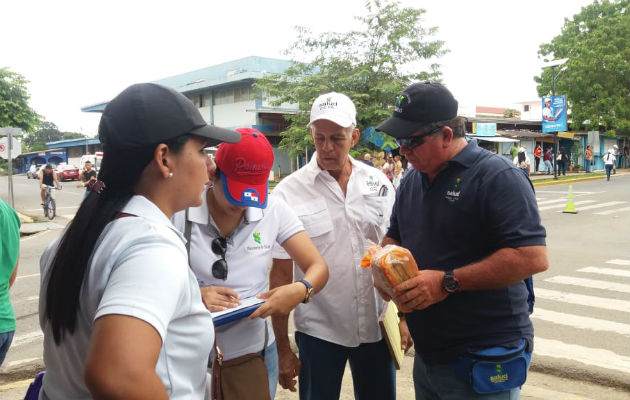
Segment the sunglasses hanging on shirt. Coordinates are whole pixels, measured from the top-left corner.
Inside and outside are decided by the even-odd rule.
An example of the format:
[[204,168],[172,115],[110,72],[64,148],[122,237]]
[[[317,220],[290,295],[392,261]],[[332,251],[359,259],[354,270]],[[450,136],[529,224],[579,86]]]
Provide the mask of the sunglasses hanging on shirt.
[[227,247],[227,242],[226,238],[222,237],[218,237],[213,240],[211,244],[211,248],[214,254],[219,255],[221,258],[213,263],[211,271],[214,278],[218,279],[227,280],[228,267],[227,262],[225,258]]

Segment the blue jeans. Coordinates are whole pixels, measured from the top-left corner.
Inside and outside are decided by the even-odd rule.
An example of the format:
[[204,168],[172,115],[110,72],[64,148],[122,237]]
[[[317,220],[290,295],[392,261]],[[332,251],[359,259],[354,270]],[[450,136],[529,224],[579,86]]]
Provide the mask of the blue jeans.
[[267,370],[270,392],[270,398],[274,400],[278,382],[279,368],[277,348],[276,342],[275,341],[267,347],[264,355],[265,361],[265,365]]
[[585,165],[586,173],[591,173],[592,169],[592,165],[591,164],[592,160],[585,160]]
[[545,167],[545,171],[548,175],[552,174],[553,170],[551,162],[552,161],[546,160],[544,162]]
[[0,366],[2,366],[3,362],[8,351],[11,345],[14,335],[14,331],[9,331],[11,332],[6,332],[0,333]]
[[611,171],[613,167],[613,165],[611,164],[606,164],[605,167],[606,174],[607,180],[608,182],[610,179]]
[[507,391],[490,394],[478,394],[474,392],[471,385],[461,379],[453,372],[448,364],[426,364],[417,352],[414,359],[413,373],[415,396],[416,400],[516,400],[520,400],[520,388],[515,388]]
[[363,343],[356,347],[347,347],[339,345],[296,331],[295,337],[299,352],[301,367],[299,378],[299,394],[300,400],[332,400],[339,399],[346,362],[349,361],[353,380],[355,400],[395,400],[396,396],[395,385],[395,368],[384,339],[374,343]]

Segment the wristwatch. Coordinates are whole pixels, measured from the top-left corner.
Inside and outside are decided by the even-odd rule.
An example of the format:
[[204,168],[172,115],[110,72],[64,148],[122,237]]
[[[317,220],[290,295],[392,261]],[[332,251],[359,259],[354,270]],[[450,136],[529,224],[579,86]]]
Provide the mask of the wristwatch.
[[450,294],[450,293],[454,293],[459,290],[460,284],[460,282],[454,275],[453,269],[445,272],[442,284],[442,288],[447,292]]
[[299,281],[299,282],[305,285],[306,289],[306,293],[302,303],[306,304],[307,303],[310,301],[314,293],[313,292],[313,288],[311,284],[307,281],[304,279],[303,279]]

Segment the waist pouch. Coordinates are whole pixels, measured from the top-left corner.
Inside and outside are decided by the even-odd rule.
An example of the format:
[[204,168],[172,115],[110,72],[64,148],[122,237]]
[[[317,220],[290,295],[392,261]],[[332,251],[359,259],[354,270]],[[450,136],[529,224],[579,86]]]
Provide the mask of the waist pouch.
[[465,353],[449,365],[453,371],[462,379],[471,385],[473,390],[479,394],[486,394],[507,391],[521,386],[525,383],[532,354],[528,340],[522,338],[517,348],[507,348],[499,346],[472,352]]

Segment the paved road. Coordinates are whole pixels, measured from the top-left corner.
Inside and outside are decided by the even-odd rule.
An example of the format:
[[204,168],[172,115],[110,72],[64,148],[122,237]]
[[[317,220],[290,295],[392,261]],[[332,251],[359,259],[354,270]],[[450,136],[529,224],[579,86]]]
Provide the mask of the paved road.
[[[532,373],[523,393],[525,399],[602,399],[627,399],[630,365],[630,323],[630,303],[627,299],[630,286],[630,258],[628,254],[630,235],[630,211],[629,174],[618,174],[610,183],[603,180],[572,183],[572,191],[578,214],[562,214],[567,202],[568,184],[537,188],[537,197],[543,221],[548,230],[548,243],[551,269],[535,278],[537,301],[533,318],[536,331],[536,339],[533,369],[578,378],[581,382],[565,380],[546,374]],[[29,377],[34,369],[41,368],[42,336],[38,326],[37,307],[39,287],[39,257],[44,248],[61,233],[59,228],[23,238],[21,242],[20,269],[18,280],[11,294],[18,319],[16,338],[0,373],[0,399],[19,398],[27,382],[18,380]],[[14,183],[17,210],[30,214],[39,212],[36,183],[17,176]],[[73,216],[81,199],[82,191],[68,182],[58,196],[62,212],[55,220],[61,227]],[[411,360],[408,356],[399,377],[399,399],[412,399]],[[352,398],[351,379],[347,373],[342,398]],[[280,390],[277,399],[297,399],[297,395]],[[6,200],[6,178],[0,178],[0,197]],[[625,391],[610,389],[625,382]],[[606,387],[589,384],[589,380],[603,383]],[[5,385],[14,380],[14,387]],[[8,372],[23,371],[22,375]]]

